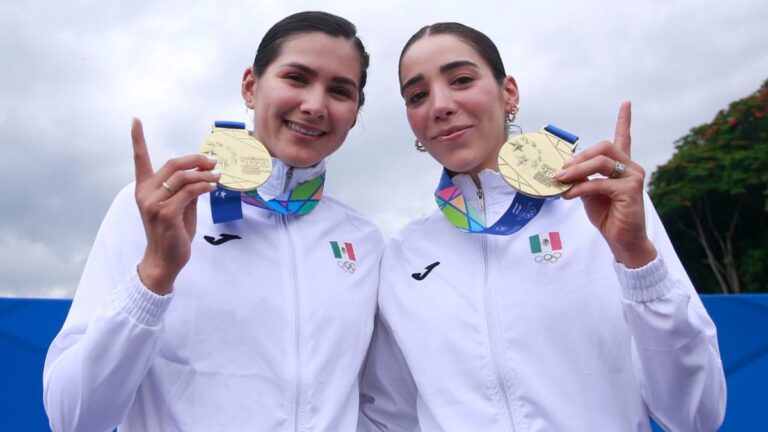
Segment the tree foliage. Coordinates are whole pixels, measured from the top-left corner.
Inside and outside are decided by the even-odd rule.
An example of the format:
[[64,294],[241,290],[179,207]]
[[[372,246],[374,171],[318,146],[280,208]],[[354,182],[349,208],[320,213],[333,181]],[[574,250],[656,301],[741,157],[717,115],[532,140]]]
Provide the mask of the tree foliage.
[[651,178],[651,196],[680,257],[698,289],[702,292],[738,293],[768,291],[768,79],[759,90],[745,98],[731,103],[728,108],[719,112],[712,121],[694,128],[675,143],[676,151],[670,161],[658,168]]

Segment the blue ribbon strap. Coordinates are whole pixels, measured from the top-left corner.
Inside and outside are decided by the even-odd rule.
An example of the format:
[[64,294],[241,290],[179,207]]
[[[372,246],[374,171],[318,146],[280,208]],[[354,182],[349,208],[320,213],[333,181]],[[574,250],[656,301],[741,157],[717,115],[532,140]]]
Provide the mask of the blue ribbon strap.
[[[217,190],[210,192],[210,203],[213,222],[215,224],[242,219],[243,217],[241,199],[241,193],[223,188],[217,184]],[[227,121],[219,121],[214,121],[214,127],[218,128],[239,129],[245,129],[245,124],[241,122]]]
[[577,136],[555,126],[550,124],[548,124],[544,129],[548,132],[556,136],[561,139],[570,143],[570,144],[574,144],[578,140],[578,136]]
[[211,210],[214,224],[238,220],[243,218],[241,199],[241,193],[223,188],[217,185],[217,189],[210,193]]

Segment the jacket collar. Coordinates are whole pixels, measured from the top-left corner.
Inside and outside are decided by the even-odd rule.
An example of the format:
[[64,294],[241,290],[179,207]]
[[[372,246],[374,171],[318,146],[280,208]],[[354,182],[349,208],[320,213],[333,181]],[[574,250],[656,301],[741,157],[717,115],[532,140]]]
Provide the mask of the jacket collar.
[[266,200],[272,199],[293,188],[301,183],[312,179],[318,176],[324,172],[326,167],[326,159],[313,166],[305,168],[298,168],[288,165],[280,159],[272,158],[272,169],[271,174],[267,181],[257,189],[259,195]]
[[486,225],[490,225],[498,220],[509,207],[517,192],[512,187],[508,185],[499,172],[494,171],[490,169],[486,169],[480,172],[478,176],[483,193],[483,205],[481,208],[478,192],[479,188],[475,184],[470,175],[464,174],[457,174],[452,179],[454,183],[464,196],[467,201],[484,217]]

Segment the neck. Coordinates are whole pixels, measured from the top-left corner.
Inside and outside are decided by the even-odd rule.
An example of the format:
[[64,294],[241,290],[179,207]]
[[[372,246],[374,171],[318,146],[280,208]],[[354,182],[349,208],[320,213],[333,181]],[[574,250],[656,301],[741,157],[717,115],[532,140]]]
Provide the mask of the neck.
[[477,187],[480,188],[481,186],[479,175],[483,170],[489,169],[498,172],[499,170],[498,162],[495,158],[492,164],[485,164],[478,167],[465,173],[470,176]]
[[479,172],[475,172],[477,173],[473,173],[469,174],[473,182],[477,188],[481,188],[481,183],[479,177]]
[[498,145],[492,157],[488,160],[482,163],[476,167],[464,173],[470,175],[473,181],[478,188],[481,186],[479,177],[479,173],[484,170],[489,169],[494,171],[499,172],[498,156],[502,147],[506,141],[504,138]]

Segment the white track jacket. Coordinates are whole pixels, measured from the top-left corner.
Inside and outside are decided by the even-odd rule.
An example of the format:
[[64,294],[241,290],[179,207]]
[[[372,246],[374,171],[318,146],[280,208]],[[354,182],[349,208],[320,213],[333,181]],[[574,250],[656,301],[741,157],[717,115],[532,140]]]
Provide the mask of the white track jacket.
[[[377,324],[362,381],[360,430],[401,431],[423,431],[607,431],[650,431],[649,414],[670,431],[715,431],[724,417],[726,389],[715,329],[677,257],[656,214],[646,196],[647,231],[660,256],[643,268],[630,270],[615,262],[606,242],[588,220],[581,201],[550,200],[527,226],[513,235],[501,236],[463,233],[453,226],[439,210],[409,225],[388,243],[382,262]],[[507,209],[514,195],[497,172],[483,171],[480,176],[485,202],[479,202],[476,188],[469,176],[459,175],[453,181],[491,223]]]
[[[44,372],[44,403],[54,431],[168,431],[350,431],[356,428],[358,412],[358,378],[373,329],[380,258],[384,243],[376,226],[353,210],[329,197],[324,197],[312,212],[303,216],[285,216],[243,204],[244,220],[212,225],[208,195],[199,198],[197,224],[191,259],[178,277],[172,294],[161,298],[145,288],[137,278],[136,267],[145,249],[145,236],[131,185],[120,192],[103,222],[85,268],[66,322],[49,349]],[[259,190],[267,199],[320,173],[322,166],[304,170],[289,168],[277,160],[271,178]],[[338,257],[330,242],[334,242],[344,256]]]

